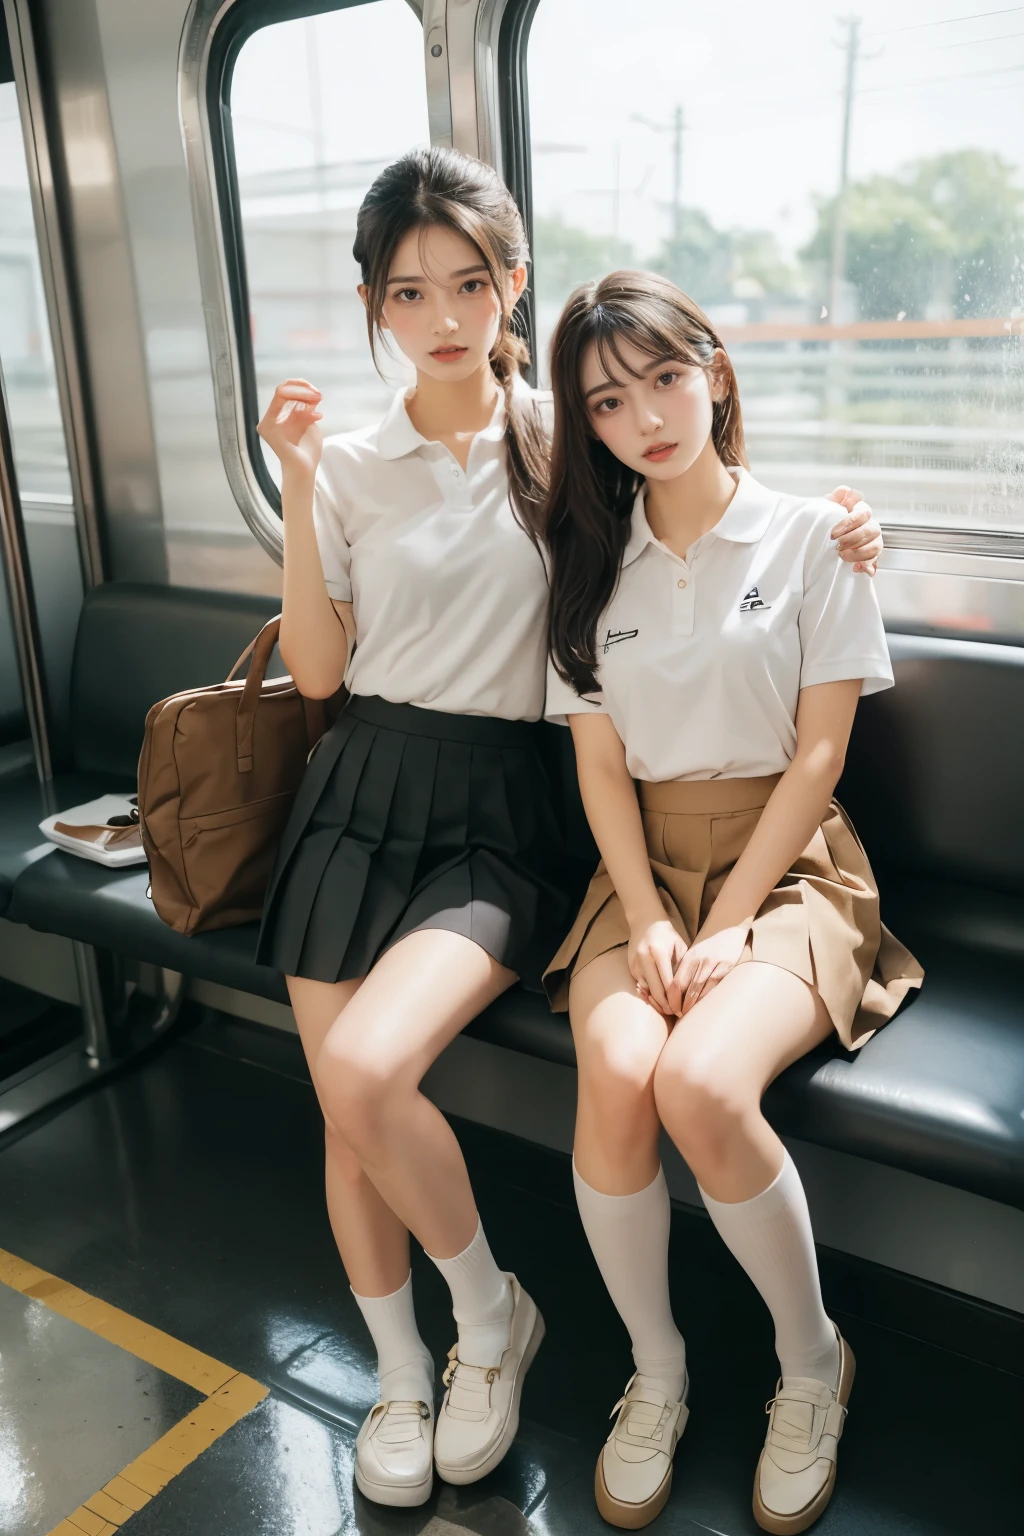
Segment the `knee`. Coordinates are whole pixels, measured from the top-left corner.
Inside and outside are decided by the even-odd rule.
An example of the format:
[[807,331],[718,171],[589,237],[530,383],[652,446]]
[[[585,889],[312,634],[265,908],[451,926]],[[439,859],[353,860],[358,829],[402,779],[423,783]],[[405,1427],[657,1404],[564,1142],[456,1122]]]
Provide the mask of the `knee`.
[[400,1066],[381,1053],[372,1051],[372,1043],[348,1038],[333,1039],[330,1035],[321,1049],[315,1068],[316,1078],[324,1107],[329,1149],[340,1142],[355,1152],[366,1153],[385,1140],[394,1114],[399,1112],[405,1086],[405,1078]]
[[583,1115],[591,1114],[600,1125],[603,1140],[621,1140],[632,1145],[638,1135],[649,1129],[656,1135],[658,1127],[653,1087],[657,1054],[624,1036],[603,1040],[588,1050],[581,1066],[579,1082],[580,1110]]
[[366,1177],[363,1167],[349,1141],[338,1129],[331,1119],[325,1119],[325,1152],[326,1162],[335,1175],[347,1183],[355,1184],[360,1182]]
[[714,1051],[696,1049],[669,1053],[657,1066],[654,1081],[654,1095],[660,1118],[685,1158],[698,1157],[704,1160],[725,1154],[727,1149],[745,1134],[752,1117],[760,1112],[757,1100],[749,1093],[730,1064]]

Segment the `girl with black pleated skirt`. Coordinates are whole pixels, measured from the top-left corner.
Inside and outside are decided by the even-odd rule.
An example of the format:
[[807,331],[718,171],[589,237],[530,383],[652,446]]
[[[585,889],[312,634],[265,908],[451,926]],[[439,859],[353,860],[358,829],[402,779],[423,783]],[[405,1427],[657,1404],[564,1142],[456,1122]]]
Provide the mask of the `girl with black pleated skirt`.
[[[545,1330],[538,1308],[514,1275],[499,1269],[485,1239],[460,1149],[444,1117],[418,1089],[426,1069],[470,1021],[516,980],[535,990],[571,919],[576,901],[540,736],[545,697],[547,579],[539,534],[548,442],[537,404],[519,374],[527,352],[514,327],[514,308],[526,282],[527,244],[516,204],[491,168],[449,149],[408,154],[377,177],[359,211],[355,245],[371,346],[389,337],[416,367],[416,387],[397,396],[382,423],[322,442],[318,391],[302,379],[281,384],[258,430],[281,461],[285,547],[281,654],[304,695],[328,698],[346,683],[348,703],[310,758],[267,893],[258,959],[283,971],[326,1125],[327,1200],[334,1236],[377,1353],[379,1395],[356,1439],[355,1480],[364,1495],[384,1504],[416,1506],[430,1495],[434,1466],[449,1483],[472,1483],[498,1465],[515,1435],[523,1380]],[[434,1366],[415,1326],[409,1261],[410,1230],[450,1284],[457,1330],[434,1427]],[[865,513],[852,520],[847,560],[877,554],[877,531]]]
[[[361,267],[371,346],[389,336],[417,369],[415,389],[398,394],[382,423],[321,442],[319,392],[301,379],[281,384],[259,430],[281,460],[285,555],[281,654],[304,695],[329,698],[345,680],[347,704],[312,756],[281,844],[265,905],[258,957],[283,971],[327,1127],[327,1198],[334,1236],[378,1355],[379,1397],[356,1438],[355,1479],[363,1494],[386,1505],[417,1505],[430,1495],[434,1469],[454,1484],[474,1482],[498,1464],[515,1435],[524,1376],[544,1333],[540,1312],[514,1275],[499,1270],[484,1236],[459,1146],[443,1115],[418,1091],[423,1073],[460,1030],[516,979],[535,988],[572,915],[560,824],[541,750],[546,658],[546,573],[533,523],[543,492],[545,430],[519,369],[527,354],[511,323],[526,277],[527,242],[515,203],[492,170],[451,150],[407,155],[377,178],[359,212],[354,253]],[[457,1330],[435,1428],[435,1372],[413,1316],[408,1232],[412,1231],[450,1284]]]

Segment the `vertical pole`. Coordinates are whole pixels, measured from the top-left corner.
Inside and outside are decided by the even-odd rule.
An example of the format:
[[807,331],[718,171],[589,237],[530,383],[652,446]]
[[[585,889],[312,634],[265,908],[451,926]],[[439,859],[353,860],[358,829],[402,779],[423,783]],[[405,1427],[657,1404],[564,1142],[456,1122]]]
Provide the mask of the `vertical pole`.
[[673,238],[673,264],[675,281],[681,285],[683,278],[681,269],[682,207],[682,143],[684,126],[682,105],[677,103],[674,111],[672,124],[673,146],[672,234]]
[[74,940],[72,947],[78,984],[87,1059],[91,1067],[101,1066],[112,1060],[113,1050],[95,949],[90,945]]
[[7,396],[2,371],[0,367],[0,548],[8,592],[24,705],[28,719],[38,777],[44,785],[52,779],[48,704],[41,639],[38,627],[28,552],[14,460]]
[[829,303],[829,315],[833,324],[838,323],[838,311],[842,290],[846,277],[846,232],[849,159],[856,66],[859,54],[860,18],[849,15],[845,20],[847,30],[843,117],[839,181],[834,216]]
[[325,335],[325,343],[330,334],[331,307],[330,256],[330,239],[326,216],[326,141],[319,43],[316,17],[307,17],[305,24],[305,43],[314,164],[314,182],[317,212],[322,221],[316,237],[319,256],[319,275],[320,289],[317,306],[319,324]]

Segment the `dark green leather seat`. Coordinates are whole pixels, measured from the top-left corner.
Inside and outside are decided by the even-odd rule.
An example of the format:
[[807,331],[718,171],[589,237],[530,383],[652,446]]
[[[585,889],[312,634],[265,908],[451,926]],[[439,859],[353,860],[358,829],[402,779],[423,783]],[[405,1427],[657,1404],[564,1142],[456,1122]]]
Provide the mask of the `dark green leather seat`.
[[[854,1057],[831,1041],[785,1073],[768,1093],[766,1111],[781,1131],[1024,1207],[1024,802],[1020,794],[1020,766],[1024,759],[1024,649],[893,634],[890,639],[898,687],[863,702],[839,793],[859,828],[878,874],[886,922],[918,955],[929,971],[923,993]],[[169,589],[110,585],[90,595],[82,615],[73,677],[74,776],[58,785],[65,804],[127,781],[134,771],[148,704],[182,687],[219,681],[274,607],[272,600]],[[0,784],[0,903],[6,881],[8,918],[281,1002],[287,999],[282,977],[254,962],[255,926],[186,939],[163,926],[146,896],[146,870],[112,872],[52,848],[40,849],[38,792],[29,780]],[[572,1066],[572,1039],[565,1018],[552,1016],[543,1000],[516,988],[475,1021],[469,1033],[511,1049]],[[565,786],[570,846],[581,865],[594,856],[576,790],[569,733],[550,730],[553,767]]]

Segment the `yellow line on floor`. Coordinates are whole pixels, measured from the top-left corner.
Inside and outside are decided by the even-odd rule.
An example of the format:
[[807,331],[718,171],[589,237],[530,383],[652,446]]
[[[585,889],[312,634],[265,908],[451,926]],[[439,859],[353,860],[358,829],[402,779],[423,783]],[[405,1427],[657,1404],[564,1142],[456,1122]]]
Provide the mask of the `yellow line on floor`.
[[209,1396],[237,1374],[232,1368],[35,1266],[0,1248],[0,1282],[119,1346],[143,1361],[180,1380]]
[[50,1536],[111,1536],[180,1472],[268,1395],[268,1388],[245,1375],[4,1250],[0,1249],[0,1282],[43,1305],[203,1393],[206,1399],[50,1532]]

